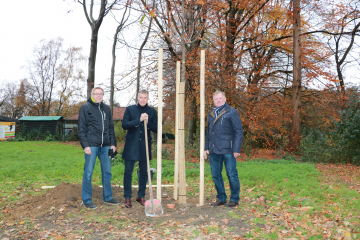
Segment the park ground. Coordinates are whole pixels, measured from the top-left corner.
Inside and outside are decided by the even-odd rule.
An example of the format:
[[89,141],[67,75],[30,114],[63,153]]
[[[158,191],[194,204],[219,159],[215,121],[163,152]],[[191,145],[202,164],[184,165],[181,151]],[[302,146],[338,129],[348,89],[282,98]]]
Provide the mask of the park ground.
[[[71,176],[58,177],[58,173],[53,172],[54,179],[50,181],[27,179],[12,175],[4,170],[4,178],[1,183],[0,194],[0,240],[15,239],[292,239],[360,239],[360,205],[359,201],[360,191],[360,168],[354,165],[320,164],[303,164],[282,160],[276,160],[277,154],[270,150],[258,150],[240,160],[240,167],[248,170],[238,172],[243,176],[250,172],[246,180],[242,180],[241,197],[238,208],[211,207],[210,202],[215,201],[216,192],[210,179],[205,177],[205,206],[199,206],[198,178],[192,178],[190,173],[187,190],[187,204],[179,204],[173,198],[173,188],[163,188],[161,203],[165,214],[154,217],[147,217],[143,207],[133,199],[133,208],[128,209],[123,206],[123,189],[117,186],[113,186],[113,196],[122,203],[111,207],[102,202],[102,188],[97,184],[93,184],[93,201],[99,208],[89,211],[81,203],[81,181],[73,181]],[[58,145],[67,151],[75,151],[74,155],[82,153],[73,149],[76,143],[66,144],[61,143],[53,144],[42,142],[34,143],[38,148],[21,146],[22,151],[32,154],[45,148],[54,148]],[[319,189],[301,193],[296,189],[291,189],[289,184],[297,177],[306,185],[310,185],[300,174],[305,171],[313,172],[308,177],[317,184],[309,187]],[[262,178],[279,168],[284,169],[270,179]],[[35,169],[39,174],[48,179],[52,175]],[[1,166],[10,163],[0,156]],[[166,208],[168,203],[175,203],[175,209]],[[55,188],[41,189],[46,184],[56,186]],[[192,162],[196,162],[196,158],[188,155]],[[115,184],[121,184],[120,178],[115,180]],[[137,190],[133,188],[133,196],[136,196]],[[163,184],[171,184],[165,178]],[[259,161],[253,160],[259,158],[268,160]],[[81,162],[73,167],[79,168]]]

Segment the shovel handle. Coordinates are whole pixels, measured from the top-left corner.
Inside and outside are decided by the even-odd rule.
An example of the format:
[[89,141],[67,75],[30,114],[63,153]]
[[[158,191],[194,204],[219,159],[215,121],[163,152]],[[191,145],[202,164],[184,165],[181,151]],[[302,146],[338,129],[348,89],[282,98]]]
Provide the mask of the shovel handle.
[[[154,210],[153,193],[151,179],[150,170],[150,166],[149,153],[148,144],[147,127],[147,121],[145,118],[144,122],[145,138],[146,155],[147,163],[148,180],[149,184],[149,192],[151,203]],[[155,213],[155,210],[154,211]]]

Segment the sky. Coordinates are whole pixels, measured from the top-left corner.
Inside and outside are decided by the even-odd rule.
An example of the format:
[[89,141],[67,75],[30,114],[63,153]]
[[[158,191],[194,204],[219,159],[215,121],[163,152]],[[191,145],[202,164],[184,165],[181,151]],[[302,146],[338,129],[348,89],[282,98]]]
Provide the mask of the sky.
[[[65,49],[71,46],[83,48],[83,55],[88,56],[90,49],[90,44],[91,32],[90,27],[86,19],[81,5],[73,0],[18,0],[14,1],[4,0],[0,0],[0,16],[1,28],[0,49],[0,85],[4,82],[18,82],[22,79],[26,78],[27,74],[24,67],[31,58],[34,47],[43,39],[48,41],[55,38],[60,37],[64,39],[64,47]],[[107,15],[104,20],[100,28],[99,34],[95,76],[95,85],[102,83],[109,85],[109,81],[111,65],[111,51],[113,34],[117,25],[111,15]],[[126,65],[128,60],[125,53],[117,50],[117,72]],[[353,69],[347,72],[350,80],[357,85],[360,83],[358,65],[357,69]],[[115,99],[120,105],[125,106],[129,104],[128,98],[122,96]],[[84,67],[84,72],[87,77],[87,60]]]
[[[81,4],[77,3],[72,0],[18,0],[14,1],[0,0],[0,7],[1,36],[0,43],[0,83],[7,82],[18,82],[28,76],[24,67],[32,56],[34,47],[43,39],[48,41],[55,38],[60,37],[64,39],[63,47],[65,49],[71,46],[83,48],[83,55],[88,56],[90,51],[91,29],[85,17]],[[112,39],[117,25],[111,15],[107,15],[104,20],[100,28],[99,35],[95,74],[95,85],[106,81],[109,82],[111,63],[111,57]],[[87,77],[87,60],[84,67],[84,72]],[[118,52],[117,62],[125,61],[119,57],[120,53]],[[117,69],[121,68],[121,64],[117,64]],[[98,15],[94,10],[94,17]]]

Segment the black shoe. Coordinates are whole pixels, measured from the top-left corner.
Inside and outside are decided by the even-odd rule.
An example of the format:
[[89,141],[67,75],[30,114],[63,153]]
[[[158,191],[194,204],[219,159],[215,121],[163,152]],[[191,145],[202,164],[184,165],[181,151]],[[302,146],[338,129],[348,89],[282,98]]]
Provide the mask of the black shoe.
[[87,204],[84,204],[87,209],[92,210],[96,209],[98,207],[92,202],[91,202]]
[[234,207],[238,206],[238,203],[233,201],[230,201],[224,205],[227,207]]
[[212,203],[211,202],[211,206],[215,206],[213,207],[224,205],[226,204],[226,201],[223,202],[218,200],[216,202]]
[[120,204],[120,202],[113,199],[110,200],[105,202],[104,203],[112,205],[116,205]]

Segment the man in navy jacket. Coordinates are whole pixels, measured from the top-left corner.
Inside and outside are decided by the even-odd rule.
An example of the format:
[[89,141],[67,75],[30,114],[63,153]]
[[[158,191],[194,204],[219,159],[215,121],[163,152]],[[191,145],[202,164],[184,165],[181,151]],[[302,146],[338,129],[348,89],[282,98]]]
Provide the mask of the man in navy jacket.
[[99,158],[101,165],[103,192],[103,201],[108,204],[115,205],[119,204],[119,201],[114,200],[112,196],[111,180],[112,176],[111,171],[111,161],[108,154],[111,148],[115,153],[116,149],[116,142],[112,117],[110,107],[102,102],[104,93],[103,89],[99,87],[92,88],[92,95],[85,104],[81,106],[78,119],[79,129],[78,133],[81,145],[83,147],[85,154],[85,159],[84,172],[82,184],[82,196],[83,204],[89,209],[97,209],[96,205],[91,200],[92,190],[91,179],[97,156]]
[[136,201],[145,206],[145,195],[146,185],[148,177],[147,172],[147,165],[145,141],[145,136],[144,121],[147,120],[147,129],[149,156],[150,161],[151,159],[151,136],[150,131],[157,132],[157,114],[154,108],[151,107],[147,104],[149,97],[147,90],[140,90],[138,94],[138,103],[126,108],[123,119],[122,124],[123,129],[127,131],[124,149],[122,156],[125,161],[124,184],[124,189],[125,207],[130,208],[132,207],[131,201],[132,181],[132,174],[135,162],[138,161],[140,174],[139,179],[139,186],[138,195]]
[[[204,158],[206,159],[208,154],[209,156],[212,176],[217,192],[217,201],[211,204],[214,206],[224,205],[228,207],[234,207],[238,205],[240,190],[240,182],[238,176],[238,172],[236,168],[236,159],[240,154],[241,147],[243,136],[243,132],[242,125],[239,113],[234,108],[229,106],[226,102],[225,92],[217,91],[213,95],[214,104],[215,106],[209,114],[208,117],[207,137],[206,135]],[[222,175],[223,164],[225,164],[226,171],[230,186],[231,192],[230,200],[228,203],[223,180]]]

